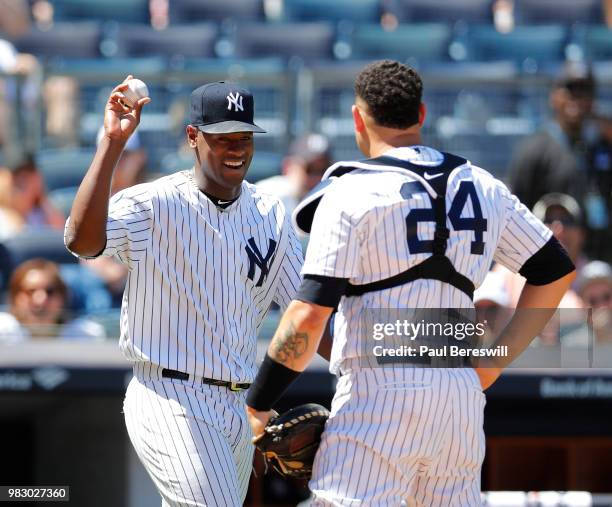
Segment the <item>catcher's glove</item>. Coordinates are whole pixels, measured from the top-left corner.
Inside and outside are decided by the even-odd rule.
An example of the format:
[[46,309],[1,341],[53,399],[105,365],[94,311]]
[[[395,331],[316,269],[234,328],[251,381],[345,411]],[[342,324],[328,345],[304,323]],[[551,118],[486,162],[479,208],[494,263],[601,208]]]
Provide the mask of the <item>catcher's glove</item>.
[[320,443],[320,438],[329,415],[329,411],[321,405],[312,403],[301,405],[271,419],[266,426],[263,433],[253,438],[253,442],[256,447],[263,455],[267,463],[280,474],[287,477],[309,479],[311,475],[314,457]]

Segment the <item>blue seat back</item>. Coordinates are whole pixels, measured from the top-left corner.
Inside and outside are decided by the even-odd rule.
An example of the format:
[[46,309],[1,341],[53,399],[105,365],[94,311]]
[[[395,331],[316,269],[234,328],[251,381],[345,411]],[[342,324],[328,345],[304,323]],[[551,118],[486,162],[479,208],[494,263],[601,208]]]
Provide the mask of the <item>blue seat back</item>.
[[361,25],[356,27],[351,38],[352,57],[359,59],[378,59],[389,58],[401,61],[412,60],[428,62],[448,60],[448,49],[451,36],[451,28],[445,23],[424,23],[422,24],[400,25],[394,30],[388,32],[378,24]]
[[283,20],[290,22],[319,21],[328,21],[336,23],[340,21],[345,20],[357,23],[374,23],[380,20],[381,12],[380,0],[284,0],[283,5]]
[[281,57],[285,59],[297,57],[305,61],[324,59],[331,59],[333,55],[334,29],[329,23],[318,22],[316,23],[293,23],[273,24],[267,23],[247,24],[240,26],[235,35],[235,56],[240,58],[259,57]]

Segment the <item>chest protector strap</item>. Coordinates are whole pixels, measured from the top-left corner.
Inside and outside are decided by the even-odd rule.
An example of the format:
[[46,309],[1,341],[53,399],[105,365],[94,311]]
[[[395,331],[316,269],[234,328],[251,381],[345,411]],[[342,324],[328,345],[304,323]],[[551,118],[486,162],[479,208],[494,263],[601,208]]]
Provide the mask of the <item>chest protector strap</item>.
[[348,284],[344,296],[359,296],[366,293],[394,287],[420,279],[428,279],[437,280],[451,285],[465,293],[472,299],[475,287],[472,281],[457,271],[451,261],[445,254],[450,231],[446,225],[446,190],[449,176],[452,170],[466,163],[466,160],[450,154],[444,153],[444,162],[438,166],[432,167],[424,167],[394,158],[384,156],[369,160],[366,163],[403,167],[422,176],[426,172],[444,173],[442,175],[428,180],[431,185],[437,193],[437,198],[432,200],[436,226],[433,241],[433,254],[424,261],[392,277],[365,284],[358,285]]

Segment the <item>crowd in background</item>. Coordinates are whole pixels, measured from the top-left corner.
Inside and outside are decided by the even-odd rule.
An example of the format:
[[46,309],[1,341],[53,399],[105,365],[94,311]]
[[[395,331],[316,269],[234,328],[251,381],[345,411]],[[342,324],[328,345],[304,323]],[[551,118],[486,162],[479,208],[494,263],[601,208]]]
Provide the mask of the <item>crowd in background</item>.
[[[597,343],[612,343],[612,234],[612,120],[596,110],[597,84],[588,63],[572,61],[564,66],[550,90],[550,119],[516,148],[505,173],[506,183],[525,205],[550,228],[569,253],[579,272],[576,281],[561,303],[560,308],[592,309],[584,319],[559,326],[561,330],[539,338],[541,344],[589,345],[593,340]],[[37,165],[37,154],[26,151],[0,165],[0,309],[0,343],[18,343],[25,340],[55,337],[69,339],[92,339],[115,338],[114,333],[102,325],[109,314],[117,320],[127,273],[125,266],[109,258],[78,262],[67,253],[47,255],[46,231],[52,230],[61,235],[69,207],[61,209],[49,199],[43,175]],[[53,22],[53,5],[45,0],[22,2],[0,0],[0,72],[24,76],[27,84],[20,98],[25,109],[36,94],[42,94],[47,109],[45,131],[64,147],[78,143],[78,119],[75,105],[78,88],[74,80],[58,77],[39,83],[39,62],[31,55],[21,54],[1,35],[16,36],[29,30],[31,25],[44,26]],[[321,133],[309,133],[295,139],[285,154],[275,176],[258,182],[260,189],[277,195],[289,210],[317,184],[327,167],[335,161],[333,144]],[[492,266],[491,271],[475,295],[475,303],[480,316],[500,327],[517,301],[525,279],[498,266]],[[154,177],[147,170],[147,151],[135,134],[130,140],[115,172],[112,193]],[[0,81],[0,147],[4,144],[12,121],[6,105],[15,99],[10,78]],[[169,22],[168,0],[149,0],[152,26],[162,30]],[[500,30],[508,26],[512,3],[508,0],[493,2],[493,19]],[[612,24],[611,2],[603,2],[607,24]],[[277,2],[268,1],[265,7],[272,13]],[[387,24],[395,22],[387,16],[380,21]],[[26,240],[34,245],[24,248]]]

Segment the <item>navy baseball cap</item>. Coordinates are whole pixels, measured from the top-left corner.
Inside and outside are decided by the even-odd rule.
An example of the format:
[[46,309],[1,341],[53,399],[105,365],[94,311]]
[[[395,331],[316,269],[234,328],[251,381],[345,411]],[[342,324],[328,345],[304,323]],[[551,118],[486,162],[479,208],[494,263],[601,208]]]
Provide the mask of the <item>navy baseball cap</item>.
[[234,84],[223,82],[217,82],[204,85],[196,89],[191,93],[190,124],[196,127],[203,132],[213,134],[243,132],[254,132],[262,133],[266,131],[254,123],[254,100],[252,95],[248,90],[241,88]]

